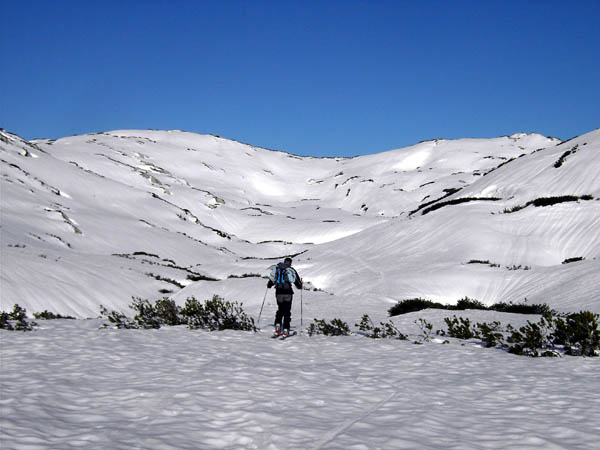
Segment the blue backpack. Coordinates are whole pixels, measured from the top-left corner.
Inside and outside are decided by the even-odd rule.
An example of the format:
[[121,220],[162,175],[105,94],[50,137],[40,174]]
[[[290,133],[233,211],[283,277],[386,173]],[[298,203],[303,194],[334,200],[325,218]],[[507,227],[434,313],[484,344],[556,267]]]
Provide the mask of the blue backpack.
[[269,267],[270,271],[269,279],[275,284],[276,288],[280,288],[291,287],[291,284],[294,284],[296,280],[296,272],[288,265],[284,263],[280,263]]

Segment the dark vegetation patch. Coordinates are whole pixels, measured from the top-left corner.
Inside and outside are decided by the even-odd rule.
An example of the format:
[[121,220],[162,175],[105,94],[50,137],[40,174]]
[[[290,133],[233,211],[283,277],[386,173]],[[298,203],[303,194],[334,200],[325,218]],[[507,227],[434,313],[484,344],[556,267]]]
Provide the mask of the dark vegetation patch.
[[[116,328],[132,328],[155,329],[165,325],[171,326],[180,325],[186,325],[191,329],[204,329],[212,331],[228,329],[250,331],[257,331],[253,319],[247,316],[240,303],[227,301],[215,294],[213,298],[202,303],[192,297],[187,299],[184,307],[180,308],[173,300],[166,298],[158,300],[153,304],[147,300],[134,297],[130,306],[136,313],[132,319],[117,311],[109,311],[101,306],[100,314]],[[109,325],[103,324],[106,329]]]
[[558,315],[553,312],[544,312],[538,322],[527,321],[527,325],[521,327],[517,330],[510,323],[504,328],[498,320],[491,323],[478,323],[474,326],[468,318],[444,318],[448,330],[438,330],[435,334],[461,339],[481,339],[486,347],[498,347],[506,349],[510,353],[533,357],[560,357],[563,353],[568,355],[593,357],[600,355],[600,332],[598,328],[598,315],[588,311],[582,311],[574,314]]
[[565,259],[561,264],[567,264],[575,262],[583,261],[585,258],[581,256],[582,257],[577,257],[569,258]]
[[440,303],[420,298],[408,299],[400,301],[395,305],[388,309],[389,316],[394,316],[418,311],[430,308],[448,310],[465,310],[470,309],[487,310],[510,313],[529,314],[541,314],[552,311],[548,305],[544,304],[512,303],[496,303],[488,307],[478,300],[465,297],[457,301],[457,305],[444,305]]
[[477,264],[488,265],[491,267],[500,267],[500,265],[495,263],[492,263],[488,260],[478,260],[474,259],[476,260],[471,260],[466,263],[469,264]]
[[33,327],[37,325],[37,323],[27,320],[27,313],[25,309],[16,304],[15,303],[11,312],[0,311],[0,329],[12,331],[32,331]]
[[243,273],[245,274],[238,275],[232,274],[227,277],[230,278],[252,278],[254,277],[258,278],[262,278],[264,277],[260,274],[254,273]]
[[578,145],[575,145],[574,147],[569,150],[568,150],[562,154],[558,160],[554,163],[554,167],[557,168],[561,167],[564,163],[569,155],[576,153],[578,149]]
[[426,215],[430,212],[434,211],[443,207],[465,203],[475,201],[498,201],[502,198],[494,197],[464,197],[461,198],[450,200],[443,202],[436,203],[422,211],[422,215]]
[[569,195],[557,196],[545,197],[541,197],[528,202],[523,205],[518,205],[514,207],[504,209],[503,213],[513,213],[523,209],[531,205],[538,207],[544,207],[566,202],[575,202],[580,200],[587,201],[592,200],[595,198],[591,195],[586,194],[581,196]]
[[340,319],[335,318],[328,322],[323,319],[317,319],[315,318],[313,323],[310,324],[307,330],[309,336],[317,335],[338,336],[346,336],[351,334],[348,324]]
[[65,316],[45,310],[37,313],[33,313],[34,319],[49,320],[64,319],[75,320],[75,317],[69,316]]
[[421,204],[418,208],[414,210],[409,213],[409,216],[425,208],[454,194],[462,189],[463,188],[450,188],[448,189],[444,189],[445,195],[436,199],[433,200],[426,203]]
[[149,272],[150,273],[145,273],[146,276],[153,278],[159,281],[163,281],[174,285],[181,289],[182,287],[183,289],[184,285],[175,280],[165,277],[162,276],[158,274],[151,273]]
[[188,274],[186,278],[187,279],[193,281],[219,281],[219,279],[218,279],[204,275],[198,273],[194,273],[192,274]]

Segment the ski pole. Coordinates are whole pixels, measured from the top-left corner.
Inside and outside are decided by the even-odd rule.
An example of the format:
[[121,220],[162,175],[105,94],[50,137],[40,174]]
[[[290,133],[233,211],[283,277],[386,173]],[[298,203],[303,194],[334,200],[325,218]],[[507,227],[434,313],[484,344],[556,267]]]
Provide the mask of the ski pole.
[[301,291],[301,327],[303,324],[303,290],[304,290],[302,286]]
[[268,288],[267,286],[261,307],[260,312],[258,317],[257,326],[259,326],[260,320],[262,313],[263,309],[267,294],[268,290]]

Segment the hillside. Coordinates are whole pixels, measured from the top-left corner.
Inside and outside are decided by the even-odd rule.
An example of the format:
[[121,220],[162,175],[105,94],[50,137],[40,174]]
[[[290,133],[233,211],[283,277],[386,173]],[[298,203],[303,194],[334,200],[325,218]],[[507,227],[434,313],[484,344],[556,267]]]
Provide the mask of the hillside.
[[[265,280],[257,276],[229,278],[246,274],[265,276],[267,267],[283,256],[295,255],[294,264],[312,290],[303,293],[310,315],[356,317],[357,310],[382,315],[391,303],[403,298],[420,297],[451,303],[466,295],[488,303],[507,301],[545,302],[556,308],[600,310],[600,261],[600,130],[564,142],[534,134],[521,134],[493,139],[436,140],[374,155],[351,158],[309,158],[263,149],[221,138],[178,131],[124,130],[59,139],[27,141],[6,131],[0,131],[1,195],[1,310],[18,303],[32,312],[47,309],[80,317],[97,316],[99,305],[124,310],[134,295],[152,300],[169,294],[182,304],[189,295],[205,298],[217,293],[244,303],[253,315],[265,295]],[[563,197],[560,202],[541,207],[546,197]],[[585,259],[562,265],[569,258]]]

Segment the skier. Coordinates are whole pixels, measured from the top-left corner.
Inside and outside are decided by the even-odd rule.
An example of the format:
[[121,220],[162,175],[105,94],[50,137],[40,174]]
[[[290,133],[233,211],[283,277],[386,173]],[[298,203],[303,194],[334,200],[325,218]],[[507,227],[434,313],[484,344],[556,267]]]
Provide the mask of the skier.
[[302,281],[295,269],[291,267],[292,265],[292,258],[286,257],[283,263],[279,263],[275,268],[273,280],[269,279],[267,286],[268,289],[276,285],[276,297],[278,308],[275,318],[275,336],[282,334],[282,319],[283,321],[283,335],[288,337],[289,333],[291,320],[291,312],[293,296],[294,292],[292,288],[292,282],[298,289],[302,289]]

